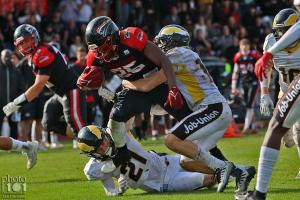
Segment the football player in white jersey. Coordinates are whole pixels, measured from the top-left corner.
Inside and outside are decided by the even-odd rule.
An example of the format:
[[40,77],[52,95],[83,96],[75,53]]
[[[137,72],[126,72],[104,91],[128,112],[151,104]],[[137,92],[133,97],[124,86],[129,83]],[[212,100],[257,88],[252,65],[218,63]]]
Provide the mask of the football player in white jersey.
[[[110,135],[105,129],[93,125],[89,125],[81,129],[78,135],[78,145],[80,150],[88,156],[92,157],[86,165],[84,169],[84,172],[88,180],[101,180],[105,191],[108,196],[115,196],[123,193],[130,187],[134,189],[139,188],[145,191],[154,192],[190,191],[204,187],[208,187],[214,185],[216,181],[213,175],[204,174],[195,172],[187,172],[182,169],[179,164],[179,156],[173,155],[165,155],[161,156],[154,152],[148,152],[141,147],[139,143],[138,143],[128,135],[126,135],[126,145],[131,153],[131,157],[129,161],[121,165],[122,166],[109,173],[103,173],[101,169],[106,160],[114,156],[116,152],[115,144]],[[117,189],[112,178],[117,178],[119,185]]]
[[37,141],[29,142],[25,142],[8,137],[0,136],[0,150],[11,151],[16,151],[23,152],[27,157],[27,169],[30,169],[34,167],[37,161],[37,157],[38,143]]
[[[299,14],[293,9],[290,8],[281,10],[275,17],[273,24],[273,32],[266,37],[264,45],[264,56],[256,62],[256,73],[261,82],[262,95],[261,98],[261,112],[264,114],[269,114],[273,103],[268,93],[269,80],[271,75],[266,76],[266,73],[270,74],[272,63],[275,69],[279,72],[280,76],[279,81],[282,94],[274,110],[272,118],[270,121],[260,152],[260,156],[258,166],[258,173],[256,186],[254,192],[249,192],[246,198],[247,200],[259,199],[257,200],[266,199],[267,188],[272,172],[274,166],[278,158],[280,147],[282,137],[292,128],[297,138],[299,138],[300,103],[299,99],[300,87],[300,78],[299,74],[300,70],[300,33]],[[294,32],[297,28],[298,32]],[[297,144],[299,140],[297,139]]]
[[[169,130],[169,134],[166,136],[165,143],[167,147],[177,153],[183,155],[180,162],[185,162],[193,160],[200,161],[219,174],[221,179],[217,191],[222,192],[225,188],[228,182],[228,177],[232,174],[237,177],[239,187],[236,194],[245,193],[249,182],[255,176],[255,169],[246,170],[245,167],[237,168],[230,162],[221,160],[209,154],[209,150],[216,146],[217,141],[222,138],[232,119],[232,115],[231,110],[226,100],[221,94],[201,60],[198,54],[193,51],[189,48],[190,35],[183,27],[176,25],[168,25],[163,27],[155,39],[155,43],[164,51],[172,63],[176,78],[176,84],[192,112],[173,127]],[[123,81],[123,86],[146,92],[167,80],[162,71],[150,75],[146,78],[131,82],[127,81]]]

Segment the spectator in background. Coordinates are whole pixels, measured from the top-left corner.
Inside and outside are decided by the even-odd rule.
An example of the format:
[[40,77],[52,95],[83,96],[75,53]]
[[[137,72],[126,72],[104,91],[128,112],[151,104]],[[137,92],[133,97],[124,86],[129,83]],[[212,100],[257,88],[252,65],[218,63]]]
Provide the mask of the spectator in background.
[[61,20],[61,12],[58,10],[56,10],[53,15],[53,16],[48,25],[49,26],[51,26],[52,27],[54,31],[53,32],[57,33],[62,34],[64,29],[64,25]]
[[76,23],[75,19],[71,19],[68,23],[66,27],[65,28],[63,36],[63,43],[65,46],[69,46],[72,43],[74,43],[75,39],[76,36],[79,35],[79,30],[76,24]]
[[93,13],[91,4],[91,0],[80,0],[83,1],[79,4],[78,9],[78,15],[77,22],[81,24],[82,23],[83,23],[87,24],[90,20],[92,16]]
[[4,23],[1,28],[3,36],[4,36],[4,41],[3,39],[4,44],[4,48],[13,49],[13,35],[14,31],[17,26],[17,25],[14,19],[13,13],[8,13],[5,17]]
[[194,28],[193,35],[196,35],[197,30],[200,29],[202,30],[203,36],[205,39],[207,36],[207,27],[205,23],[205,20],[203,16],[198,16],[196,23],[194,24]]
[[179,18],[178,14],[178,10],[176,6],[172,6],[170,9],[170,14],[166,16],[165,21],[164,19],[164,24],[179,24],[177,25],[181,24],[180,18]]
[[228,47],[232,45],[234,40],[234,36],[230,33],[230,30],[228,26],[226,25],[224,25],[223,28],[223,33],[219,39],[218,40],[218,47],[219,53],[218,51],[217,55],[223,54]]
[[[79,60],[79,56],[83,57],[82,56],[84,50],[85,50],[82,46],[83,43],[80,36],[78,35],[76,36],[75,37],[74,42],[70,45],[69,54],[68,53],[69,57],[70,61],[71,61],[77,58],[77,62],[78,61],[83,64],[83,61],[85,64],[85,57],[84,60]],[[81,74],[80,72],[79,76]]]
[[78,19],[78,1],[72,0],[62,0],[59,5],[59,8],[62,13],[61,18],[62,22],[66,24],[71,20],[74,19]]
[[191,43],[191,47],[201,56],[199,57],[203,57],[211,55],[211,45],[203,36],[203,34],[202,29],[198,29],[196,32],[195,38]]
[[[12,51],[8,49],[5,49],[1,51],[0,67],[0,78],[1,82],[0,87],[0,106],[2,107],[20,95],[24,90],[24,84],[23,79],[21,74],[17,69],[12,63]],[[19,113],[14,113],[14,114],[8,117],[8,121],[10,128],[10,136],[15,139],[17,139],[18,133],[18,129]],[[0,113],[0,127],[2,127],[3,120],[5,116],[3,111],[1,108]]]
[[129,18],[128,23],[129,21],[129,26],[133,26],[138,27],[144,29],[144,23],[145,23],[144,19],[145,13],[144,14],[143,4],[141,0],[136,0],[132,2],[134,3],[133,4],[130,10],[129,14]]

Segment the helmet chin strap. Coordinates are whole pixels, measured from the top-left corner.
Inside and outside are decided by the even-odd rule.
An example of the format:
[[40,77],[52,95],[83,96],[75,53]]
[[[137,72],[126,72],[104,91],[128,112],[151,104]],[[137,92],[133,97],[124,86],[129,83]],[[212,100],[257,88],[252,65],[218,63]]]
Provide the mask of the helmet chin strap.
[[105,153],[105,155],[111,157],[112,155],[113,150],[111,146],[110,146]]

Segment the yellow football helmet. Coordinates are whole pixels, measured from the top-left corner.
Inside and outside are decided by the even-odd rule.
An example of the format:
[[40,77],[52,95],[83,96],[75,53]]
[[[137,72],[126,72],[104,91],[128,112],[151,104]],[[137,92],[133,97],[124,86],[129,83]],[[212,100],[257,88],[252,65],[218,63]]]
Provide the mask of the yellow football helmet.
[[162,51],[166,52],[171,49],[175,47],[185,46],[189,46],[190,38],[190,36],[187,30],[181,26],[173,24],[163,27],[160,31],[159,34],[155,37],[154,42]]
[[[106,159],[114,157],[116,151],[115,144],[112,138],[108,132],[103,128],[98,126],[92,125],[88,125],[90,126],[83,127],[79,132],[77,137],[78,145],[79,149],[86,155],[89,157],[92,157],[101,160],[106,160]],[[97,150],[104,140],[108,140],[110,144],[110,147],[109,147],[104,155],[98,153]]]
[[288,8],[280,11],[275,17],[273,21],[273,28],[272,26],[274,36],[277,40],[294,24],[299,20],[299,15],[297,11],[293,9],[289,8]]

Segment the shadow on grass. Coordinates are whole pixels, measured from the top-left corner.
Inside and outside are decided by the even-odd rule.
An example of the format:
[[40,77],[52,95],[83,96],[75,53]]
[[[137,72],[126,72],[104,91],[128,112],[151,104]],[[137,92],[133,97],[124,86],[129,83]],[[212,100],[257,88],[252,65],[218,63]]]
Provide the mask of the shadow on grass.
[[30,184],[40,184],[55,183],[66,183],[79,182],[86,181],[85,179],[75,178],[70,178],[66,179],[60,179],[52,180],[44,181],[40,181],[30,182]]

